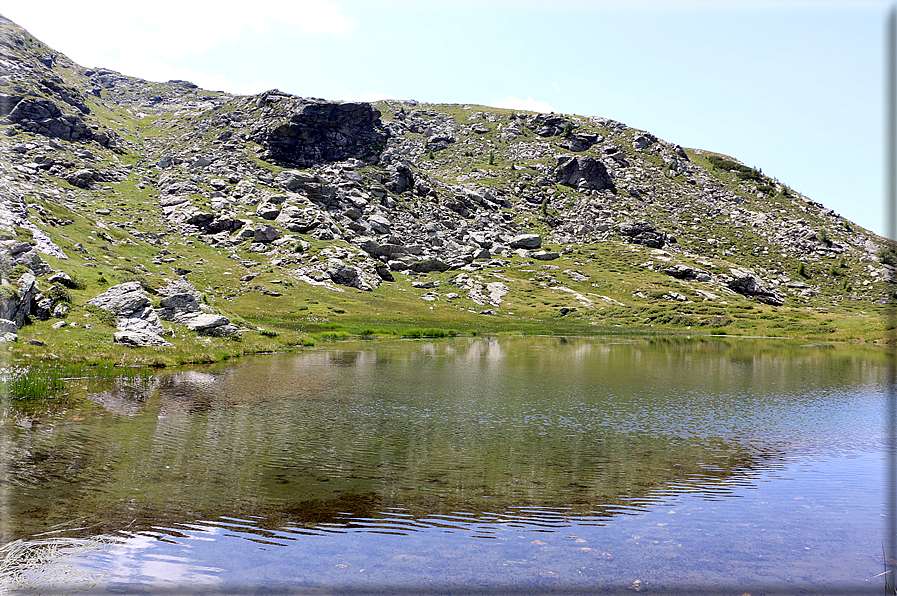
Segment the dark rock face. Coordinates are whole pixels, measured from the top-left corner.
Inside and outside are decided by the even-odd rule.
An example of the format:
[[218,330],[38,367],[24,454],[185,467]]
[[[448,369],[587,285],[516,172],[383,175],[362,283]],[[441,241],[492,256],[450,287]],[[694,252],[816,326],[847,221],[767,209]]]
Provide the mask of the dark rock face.
[[50,137],[58,138],[69,141],[86,141],[95,140],[102,145],[112,147],[117,143],[117,135],[109,131],[101,131],[91,128],[77,115],[64,114],[54,102],[49,100],[30,97],[20,97],[6,95],[0,102],[0,115],[6,116],[3,121],[19,125],[24,130]]
[[610,189],[614,187],[613,181],[603,163],[591,157],[578,155],[574,156],[563,156],[558,158],[558,163],[555,174],[556,181],[563,185],[581,190],[599,190]]
[[330,103],[311,100],[296,101],[287,121],[272,122],[266,117],[264,123],[253,131],[253,139],[265,148],[264,160],[306,167],[322,163],[340,161],[352,158],[367,160],[376,158],[383,146],[386,136],[380,125],[380,112],[367,103]]
[[553,114],[538,114],[532,119],[532,124],[536,134],[543,137],[556,136],[562,134],[569,123],[571,125],[573,124],[561,116]]
[[389,191],[397,194],[401,194],[414,188],[414,175],[410,168],[405,164],[400,163],[389,168],[390,179],[386,186]]
[[602,139],[600,135],[593,133],[578,133],[569,135],[565,140],[560,142],[559,145],[571,151],[578,152],[586,151],[587,150]]
[[629,224],[621,226],[620,230],[622,235],[631,243],[639,244],[653,248],[662,248],[666,243],[667,239],[665,234],[656,230],[654,226],[645,222],[638,222],[640,223]]

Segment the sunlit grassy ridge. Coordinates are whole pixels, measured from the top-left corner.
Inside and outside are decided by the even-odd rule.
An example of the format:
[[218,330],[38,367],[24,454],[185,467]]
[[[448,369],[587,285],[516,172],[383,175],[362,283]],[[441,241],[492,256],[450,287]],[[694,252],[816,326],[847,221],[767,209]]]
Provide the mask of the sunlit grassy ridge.
[[[28,67],[19,72],[15,92],[53,102],[68,114],[73,108],[39,78],[56,81],[85,108],[74,115],[98,131],[107,131],[119,140],[111,145],[53,140],[18,125],[0,124],[9,200],[20,200],[29,215],[1,233],[5,239],[35,243],[32,224],[45,233],[68,257],[43,256],[52,269],[68,273],[78,285],[65,291],[66,318],[29,321],[15,344],[3,346],[11,365],[48,363],[172,365],[215,361],[252,353],[294,349],[333,339],[488,334],[591,334],[748,335],[882,343],[893,330],[885,309],[894,294],[895,246],[764,173],[761,168],[712,151],[682,148],[610,119],[577,115],[548,115],[482,106],[390,100],[376,102],[387,162],[321,163],[303,169],[331,190],[345,184],[343,165],[358,176],[368,204],[349,220],[342,205],[301,199],[329,218],[337,239],[290,231],[281,223],[261,216],[254,208],[266,197],[287,191],[275,181],[278,175],[297,166],[267,159],[263,130],[289,122],[300,100],[279,92],[247,98],[204,90],[183,81],[149,82],[102,69],[83,69],[6,21],[4,50]],[[349,265],[368,266],[352,226],[373,210],[412,224],[404,243],[428,246],[422,227],[441,222],[447,233],[460,229],[484,231],[478,217],[489,216],[505,237],[521,232],[541,234],[544,250],[560,255],[548,261],[509,249],[474,261],[466,272],[480,284],[502,284],[507,291],[497,300],[474,299],[453,270],[420,274],[400,269],[371,292],[332,283],[310,283],[305,273],[341,252]],[[182,274],[197,288],[208,311],[224,314],[242,330],[239,338],[200,337],[177,323],[165,323],[168,347],[129,348],[111,343],[115,320],[86,302],[116,284],[138,280],[158,307],[158,290]],[[185,185],[175,196],[208,213],[234,212],[244,226],[220,242],[201,230],[167,220],[171,184]],[[554,177],[559,158],[574,154],[607,165],[614,187],[600,192],[563,185]],[[780,292],[784,302],[777,306],[731,290],[720,282],[734,268],[748,268]],[[466,215],[446,207],[465,188],[496,194],[503,206],[473,206]],[[397,155],[429,192],[386,191]],[[620,229],[635,222],[649,222],[666,241],[660,249],[634,243]],[[240,233],[262,225],[274,226],[284,237],[275,249]],[[689,267],[714,277],[714,283],[675,278],[667,270],[673,266]],[[87,189],[72,184],[71,173],[87,167],[102,178]],[[438,142],[435,130],[450,131],[451,142]],[[556,127],[548,134],[540,127],[553,117]],[[44,293],[63,290],[38,280]],[[192,165],[208,155],[212,167]]]

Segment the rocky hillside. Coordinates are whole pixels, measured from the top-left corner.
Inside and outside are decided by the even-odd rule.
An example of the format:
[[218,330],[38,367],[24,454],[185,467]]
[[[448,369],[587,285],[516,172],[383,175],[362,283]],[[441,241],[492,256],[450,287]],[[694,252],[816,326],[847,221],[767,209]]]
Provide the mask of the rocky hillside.
[[[209,359],[230,351],[270,349],[315,338],[432,331],[599,332],[671,329],[703,334],[752,334],[856,340],[881,339],[887,330],[879,311],[889,298],[897,252],[890,243],[737,159],[705,150],[685,148],[608,118],[523,112],[472,105],[424,104],[413,101],[344,103],[297,97],[275,90],[248,97],[204,90],[187,81],[150,82],[101,68],[84,68],[46,46],[10,21],[0,18],[0,243],[2,333],[21,357],[125,357],[157,362],[187,361],[200,345]],[[131,352],[112,343],[153,347]]]

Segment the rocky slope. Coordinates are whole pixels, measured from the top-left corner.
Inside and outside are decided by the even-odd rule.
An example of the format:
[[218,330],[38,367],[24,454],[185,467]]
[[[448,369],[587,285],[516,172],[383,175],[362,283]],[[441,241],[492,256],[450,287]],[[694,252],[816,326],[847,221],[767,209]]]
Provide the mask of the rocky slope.
[[204,90],[186,81],[149,82],[101,68],[84,68],[46,46],[10,21],[0,18],[0,262],[3,275],[0,320],[7,341],[24,334],[46,354],[65,332],[80,345],[102,341],[170,348],[169,338],[246,338],[268,325],[267,336],[289,332],[355,331],[382,321],[476,329],[578,329],[647,326],[857,339],[882,338],[886,327],[877,314],[890,297],[895,251],[890,243],[735,158],[680,146],[606,118],[522,112],[468,105],[421,104],[417,102],[338,103],[269,91],[249,98]]

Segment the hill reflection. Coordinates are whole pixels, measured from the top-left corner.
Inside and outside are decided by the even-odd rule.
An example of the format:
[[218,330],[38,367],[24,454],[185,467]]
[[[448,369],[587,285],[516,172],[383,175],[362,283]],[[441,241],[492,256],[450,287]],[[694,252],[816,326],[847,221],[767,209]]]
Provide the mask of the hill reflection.
[[758,472],[780,466],[793,450],[844,448],[846,437],[856,435],[855,405],[879,393],[886,361],[876,350],[832,349],[741,341],[628,341],[573,338],[473,339],[452,341],[343,345],[334,349],[244,359],[239,363],[163,373],[139,383],[118,383],[85,392],[83,403],[32,427],[12,429],[5,540],[56,531],[82,536],[125,530],[178,534],[177,528],[237,518],[242,529],[263,537],[269,531],[414,531],[414,527],[453,523],[452,518],[523,524],[560,523],[570,517],[595,521],[638,511],[641,506],[674,493],[698,493],[709,499],[727,498],[733,487],[749,484]]

